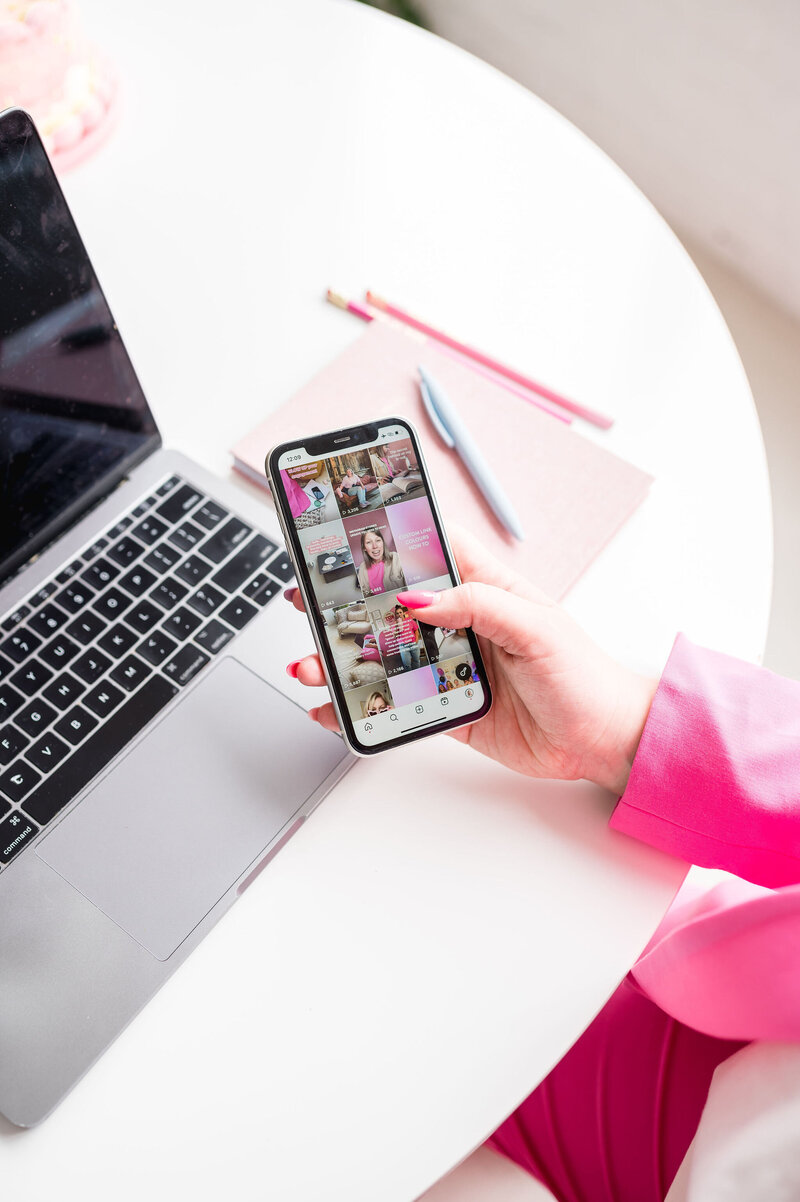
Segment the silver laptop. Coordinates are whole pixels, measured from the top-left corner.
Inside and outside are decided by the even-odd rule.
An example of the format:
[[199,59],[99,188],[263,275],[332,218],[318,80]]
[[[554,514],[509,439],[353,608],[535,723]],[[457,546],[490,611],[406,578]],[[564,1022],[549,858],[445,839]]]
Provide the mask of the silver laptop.
[[285,665],[297,628],[293,608],[276,599],[293,574],[276,527],[263,508],[178,454],[166,450],[32,121],[17,109],[0,114],[0,1114],[24,1127],[44,1119],[294,832],[352,762],[340,738],[314,726],[289,691]]

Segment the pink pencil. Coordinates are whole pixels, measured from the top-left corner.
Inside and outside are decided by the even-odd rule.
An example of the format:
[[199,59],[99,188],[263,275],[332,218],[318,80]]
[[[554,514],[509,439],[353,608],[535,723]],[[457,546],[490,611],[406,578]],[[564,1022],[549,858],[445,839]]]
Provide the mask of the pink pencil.
[[368,290],[365,297],[370,305],[470,359],[498,374],[531,391],[591,423],[603,429],[609,429],[614,420],[564,397],[474,348],[455,339],[423,322]]
[[[571,419],[566,415],[546,402],[538,400],[525,391],[499,376],[493,371],[477,366],[475,361],[468,356],[451,348],[443,353],[464,364],[477,373],[489,379],[565,424],[571,424]],[[352,313],[367,322],[373,321],[379,315],[358,302],[348,300],[340,294],[328,288],[325,299],[336,306]]]
[[374,320],[376,315],[360,303],[348,300],[340,294],[331,289],[327,289],[326,295],[326,299],[335,306],[350,312],[368,322]]

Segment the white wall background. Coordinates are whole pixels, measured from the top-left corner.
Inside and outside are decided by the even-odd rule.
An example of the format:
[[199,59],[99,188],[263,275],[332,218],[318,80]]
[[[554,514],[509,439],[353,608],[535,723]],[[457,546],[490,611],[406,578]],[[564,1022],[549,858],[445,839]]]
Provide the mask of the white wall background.
[[436,32],[492,63],[530,88],[573,122],[613,157],[683,237],[706,247],[800,318],[800,5],[798,0],[563,0],[417,0]]

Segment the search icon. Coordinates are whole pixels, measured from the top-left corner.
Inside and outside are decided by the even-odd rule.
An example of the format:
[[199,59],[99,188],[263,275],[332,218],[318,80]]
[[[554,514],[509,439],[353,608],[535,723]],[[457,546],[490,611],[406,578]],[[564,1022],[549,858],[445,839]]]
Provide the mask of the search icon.
[[390,720],[393,721],[399,721],[398,716],[395,712],[390,715]]

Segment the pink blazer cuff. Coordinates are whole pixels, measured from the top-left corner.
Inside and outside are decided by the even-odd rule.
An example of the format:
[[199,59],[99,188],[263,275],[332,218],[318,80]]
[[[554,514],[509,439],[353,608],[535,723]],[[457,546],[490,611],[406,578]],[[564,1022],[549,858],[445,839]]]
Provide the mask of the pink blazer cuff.
[[611,818],[611,828],[633,836],[685,860],[708,867],[723,868],[756,883],[773,887],[800,882],[800,683],[777,676],[767,670],[697,646],[679,634],[657,689],[626,790]]

